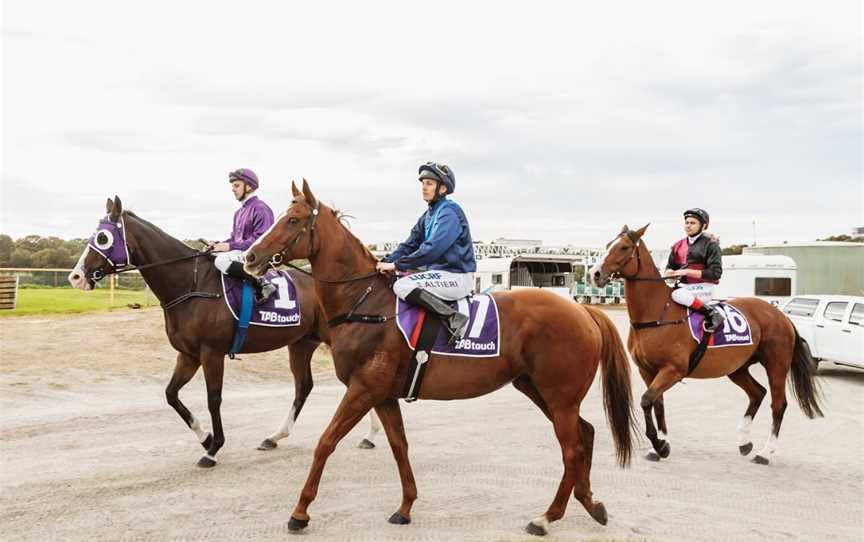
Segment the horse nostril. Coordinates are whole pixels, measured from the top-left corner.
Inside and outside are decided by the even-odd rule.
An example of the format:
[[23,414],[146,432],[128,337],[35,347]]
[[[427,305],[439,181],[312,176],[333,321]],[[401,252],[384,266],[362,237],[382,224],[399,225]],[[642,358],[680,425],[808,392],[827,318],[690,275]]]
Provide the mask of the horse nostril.
[[80,275],[76,273],[72,275],[73,280],[78,280],[80,279]]
[[252,263],[256,260],[255,259],[254,253],[251,252],[247,254],[245,258],[247,263]]

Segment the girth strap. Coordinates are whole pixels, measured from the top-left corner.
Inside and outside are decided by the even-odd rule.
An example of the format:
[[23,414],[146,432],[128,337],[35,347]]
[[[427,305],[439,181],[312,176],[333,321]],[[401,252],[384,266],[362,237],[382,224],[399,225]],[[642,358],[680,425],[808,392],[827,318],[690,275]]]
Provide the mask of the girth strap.
[[420,320],[417,325],[421,329],[417,337],[412,337],[413,354],[409,364],[408,376],[403,393],[406,402],[412,402],[417,399],[421,388],[428,360],[442,324],[441,319],[432,313],[424,310],[420,312]]
[[710,339],[714,332],[705,332],[703,328],[703,335],[695,351],[691,355],[689,360],[687,376],[688,376],[696,369],[707,350]]

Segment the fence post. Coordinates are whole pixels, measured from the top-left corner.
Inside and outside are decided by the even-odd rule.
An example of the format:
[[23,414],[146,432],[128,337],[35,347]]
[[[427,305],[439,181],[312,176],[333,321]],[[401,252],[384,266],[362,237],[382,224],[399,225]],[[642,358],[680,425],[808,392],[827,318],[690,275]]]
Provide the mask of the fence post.
[[109,308],[113,307],[115,302],[115,281],[116,275],[111,273],[109,284]]

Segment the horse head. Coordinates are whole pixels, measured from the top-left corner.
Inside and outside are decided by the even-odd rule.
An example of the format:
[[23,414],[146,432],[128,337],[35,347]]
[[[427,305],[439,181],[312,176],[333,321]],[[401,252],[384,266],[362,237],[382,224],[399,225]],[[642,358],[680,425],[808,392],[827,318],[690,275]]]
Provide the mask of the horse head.
[[91,236],[74,269],[68,276],[68,280],[73,287],[84,290],[91,290],[95,287],[95,283],[118,269],[130,264],[122,204],[119,197],[115,196],[113,200],[108,198],[106,204],[106,216],[100,219],[95,232]]
[[615,277],[634,277],[641,271],[640,267],[639,246],[645,244],[641,240],[648,227],[648,224],[637,230],[632,230],[625,224],[618,235],[606,245],[607,251],[602,260],[589,271],[590,278],[593,284],[598,287],[604,287]]
[[287,210],[278,217],[271,228],[248,249],[245,255],[245,270],[255,276],[263,275],[270,264],[276,265],[296,259],[311,259],[316,253],[315,235],[317,222],[323,206],[312,193],[306,180],[303,179],[302,191],[297,188],[296,183],[292,182],[293,199]]

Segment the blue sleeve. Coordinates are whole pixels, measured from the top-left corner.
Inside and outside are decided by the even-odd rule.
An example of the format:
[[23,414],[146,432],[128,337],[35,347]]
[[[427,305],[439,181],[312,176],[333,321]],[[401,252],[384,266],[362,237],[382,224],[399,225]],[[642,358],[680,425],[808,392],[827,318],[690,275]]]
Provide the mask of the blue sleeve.
[[437,261],[454,243],[458,238],[462,230],[459,218],[455,211],[448,207],[441,210],[436,223],[428,238],[413,252],[394,261],[397,269],[404,270],[428,265]]
[[391,253],[382,259],[383,262],[394,262],[407,254],[411,253],[418,249],[422,241],[422,236],[424,217],[427,216],[423,213],[417,223],[413,226],[408,238],[402,243]]

